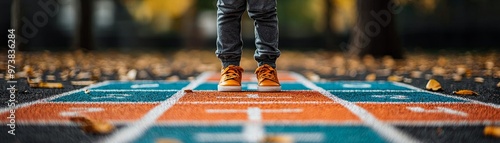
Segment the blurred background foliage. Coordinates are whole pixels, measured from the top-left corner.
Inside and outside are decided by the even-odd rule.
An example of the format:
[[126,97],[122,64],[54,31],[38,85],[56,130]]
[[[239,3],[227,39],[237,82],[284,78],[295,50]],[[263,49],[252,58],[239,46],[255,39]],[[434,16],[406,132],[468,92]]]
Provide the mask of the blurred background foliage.
[[[60,9],[55,17],[48,17],[48,24],[38,28],[36,35],[20,45],[20,49],[26,51],[55,50],[72,50],[81,48],[89,50],[101,50],[114,49],[122,51],[128,51],[149,49],[164,50],[191,49],[206,49],[213,50],[215,46],[216,28],[216,0],[56,0]],[[500,31],[500,1],[494,0],[395,0],[404,10],[393,18],[402,47],[408,50],[417,49],[449,48],[480,49],[493,49],[499,46],[498,35]],[[358,5],[366,0],[278,0],[278,8],[280,31],[280,47],[284,49],[296,49],[301,50],[316,49],[336,51],[340,50],[340,43],[350,41],[352,30],[358,20]],[[55,1],[53,0],[1,0],[0,5],[0,29],[12,28],[13,2],[20,1],[20,18],[26,18],[31,21],[34,14],[44,9],[36,3],[40,1]],[[242,33],[246,48],[253,48],[253,21],[244,14]],[[81,19],[82,14],[92,18],[88,29],[81,30],[82,24]],[[82,31],[91,37],[89,41],[84,40],[80,42],[89,44],[75,44]],[[90,9],[86,12],[81,14],[82,8]],[[90,3],[90,6],[82,7],[85,3]],[[6,45],[0,45],[2,49],[6,49]]]

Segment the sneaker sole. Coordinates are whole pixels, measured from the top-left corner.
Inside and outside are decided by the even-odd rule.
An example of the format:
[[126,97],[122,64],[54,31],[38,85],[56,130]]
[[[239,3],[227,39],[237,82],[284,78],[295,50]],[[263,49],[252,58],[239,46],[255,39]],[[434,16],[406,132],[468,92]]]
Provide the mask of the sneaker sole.
[[224,86],[218,85],[218,91],[224,92],[235,91],[241,91],[242,89],[242,87],[240,86]]
[[281,86],[258,86],[257,91],[281,91]]

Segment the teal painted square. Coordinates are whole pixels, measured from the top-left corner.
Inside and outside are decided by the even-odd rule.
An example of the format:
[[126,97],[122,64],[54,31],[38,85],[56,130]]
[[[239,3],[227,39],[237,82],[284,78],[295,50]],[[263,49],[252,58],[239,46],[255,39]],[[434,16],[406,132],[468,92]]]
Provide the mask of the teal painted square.
[[[291,136],[296,143],[315,142],[328,142],[351,143],[371,142],[372,143],[382,143],[386,141],[371,129],[363,126],[339,126],[317,125],[308,126],[278,125],[268,125],[264,127],[264,131],[267,136],[278,135]],[[233,126],[155,126],[146,131],[144,135],[133,142],[139,143],[149,143],[154,142],[159,139],[175,139],[182,142],[246,142],[243,134],[244,126],[235,125]]]
[[391,82],[379,81],[374,82],[354,81],[337,81],[333,82],[322,82],[314,83],[318,86],[326,90],[409,90],[411,89],[399,86],[398,86]]
[[[283,82],[281,85],[282,90],[310,90],[310,89],[299,83],[292,83]],[[195,90],[217,90],[218,83],[214,82],[207,82],[205,83],[204,83],[195,88]],[[242,90],[245,91],[256,91],[257,89],[257,82],[242,82]]]
[[111,91],[113,92],[107,91],[92,91],[88,94],[83,92],[78,92],[68,95],[57,98],[51,101],[58,102],[160,102],[165,100],[169,98],[177,92],[174,91],[166,91],[162,92],[154,91],[156,92],[146,91]]
[[466,102],[466,101],[458,99],[442,96],[437,95],[425,92],[416,92],[418,91],[412,92],[333,92],[331,91],[330,93],[338,97],[348,101],[355,102]]
[[189,81],[172,82],[154,81],[136,81],[132,82],[110,82],[109,84],[95,88],[93,89],[147,89],[166,90],[166,89],[173,90],[179,90],[188,85]]
[[288,134],[294,137],[295,142],[317,142],[340,143],[364,143],[368,142],[373,143],[382,143],[387,142],[375,132],[369,128],[364,126],[331,126],[323,125],[301,126],[277,125],[271,126],[265,126],[266,134],[286,135]]
[[242,126],[154,126],[144,133],[144,135],[133,142],[138,143],[154,143],[158,139],[163,139],[167,138],[171,139],[175,139],[185,143],[200,142],[198,138],[200,133],[210,133],[214,134],[221,133],[242,133]]

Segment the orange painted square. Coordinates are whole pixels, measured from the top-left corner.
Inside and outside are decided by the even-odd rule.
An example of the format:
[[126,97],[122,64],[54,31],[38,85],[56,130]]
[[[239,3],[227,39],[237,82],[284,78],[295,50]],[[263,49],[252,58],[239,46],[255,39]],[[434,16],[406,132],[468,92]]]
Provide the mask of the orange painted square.
[[[71,108],[98,108],[102,109],[101,111],[81,113],[78,115],[83,115],[93,119],[113,121],[132,121],[137,120],[141,118],[151,109],[159,104],[129,104],[125,103],[115,104],[93,104],[57,103],[41,103],[17,109],[15,113],[16,118],[16,122],[52,122],[69,121],[70,116],[62,116],[60,115],[65,113],[77,111],[76,110],[70,111]],[[0,115],[0,116],[5,117],[9,116],[8,112]],[[6,122],[9,121],[5,118],[1,118],[0,122]]]
[[[358,103],[359,106],[365,109],[374,115],[379,119],[385,121],[446,121],[500,121],[500,110],[489,106],[479,104],[469,103],[461,103],[439,104],[378,104]],[[436,107],[442,107],[456,111],[462,112],[467,114],[467,116],[462,116],[439,112],[430,113],[426,112],[417,112],[409,110],[407,107],[419,107],[426,110],[434,110],[439,109]]]
[[[314,91],[293,91],[271,92],[212,92],[197,92],[187,93],[184,97],[179,100],[179,102],[265,102],[276,101],[295,102],[316,101],[324,103],[325,102],[333,103],[334,101],[325,96],[318,92]],[[248,98],[248,94],[257,95],[259,98]]]
[[[248,108],[255,107],[260,108],[263,121],[277,122],[278,121],[302,121],[345,122],[359,122],[358,117],[353,114],[348,110],[339,104],[257,104],[215,104],[217,105],[209,104],[176,104],[163,114],[159,119],[160,122],[167,121],[185,121],[193,122],[200,121],[204,122],[231,121],[248,121],[248,114],[245,112]],[[242,110],[241,112],[223,113],[208,113],[207,109],[216,110],[223,110],[227,109],[238,110]],[[266,112],[266,110],[279,110],[281,109],[298,109],[302,111],[298,112],[276,113]]]
[[[285,71],[283,72],[278,72],[278,79],[283,82],[284,81],[296,81],[296,80],[289,72]],[[242,82],[245,82],[256,81],[256,75],[252,73],[246,72],[244,72],[242,78]],[[219,82],[220,78],[220,74],[219,73],[215,73],[211,75],[210,75],[208,79],[206,80],[209,82]]]

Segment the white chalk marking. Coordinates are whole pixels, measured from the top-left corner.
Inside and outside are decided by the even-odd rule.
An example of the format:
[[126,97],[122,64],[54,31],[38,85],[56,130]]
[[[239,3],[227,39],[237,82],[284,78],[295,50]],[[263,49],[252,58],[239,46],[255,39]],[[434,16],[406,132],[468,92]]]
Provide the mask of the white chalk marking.
[[371,84],[361,83],[346,83],[341,85],[343,86],[341,87],[346,88],[371,88]]
[[98,108],[92,107],[88,108],[82,107],[70,107],[72,108],[68,108],[68,110],[62,111],[59,114],[59,116],[66,117],[72,117],[81,116],[85,114],[85,113],[89,113],[102,112],[106,109],[102,108]]
[[155,83],[152,84],[148,83],[144,83],[146,84],[134,84],[129,87],[133,89],[140,88],[155,88],[159,87],[159,84]]
[[128,94],[106,94],[106,96],[96,97],[92,97],[90,98],[94,100],[97,99],[105,99],[109,98],[120,99],[124,99],[133,95]]
[[420,107],[405,107],[409,110],[413,112],[422,113],[443,113],[448,114],[461,116],[466,117],[468,116],[468,114],[464,112],[455,110],[448,108],[442,107],[438,107],[435,109],[427,109]]
[[378,98],[384,98],[384,99],[386,98],[400,100],[406,100],[411,99],[404,95],[371,95],[371,97]]

